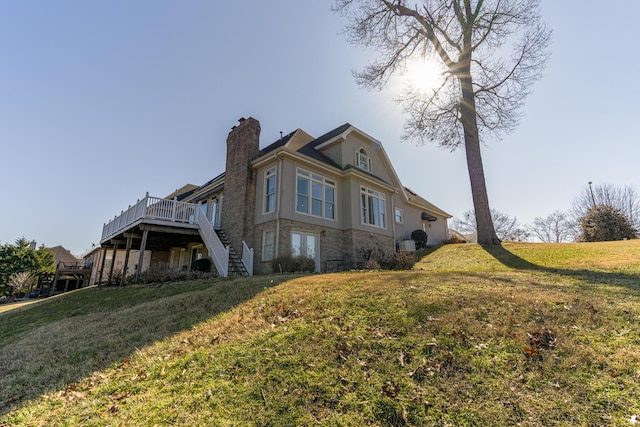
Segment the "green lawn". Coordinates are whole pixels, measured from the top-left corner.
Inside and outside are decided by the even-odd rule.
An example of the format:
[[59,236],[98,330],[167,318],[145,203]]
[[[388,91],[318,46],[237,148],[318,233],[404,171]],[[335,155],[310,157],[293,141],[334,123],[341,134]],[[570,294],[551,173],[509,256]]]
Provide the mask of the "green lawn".
[[450,245],[435,249],[408,272],[351,272],[326,275],[257,277],[246,279],[198,281],[156,286],[109,289],[89,289],[0,314],[0,425],[121,426],[141,425],[284,426],[418,426],[433,425],[522,426],[634,425],[640,417],[640,241],[590,244],[507,244],[496,249],[473,245]]

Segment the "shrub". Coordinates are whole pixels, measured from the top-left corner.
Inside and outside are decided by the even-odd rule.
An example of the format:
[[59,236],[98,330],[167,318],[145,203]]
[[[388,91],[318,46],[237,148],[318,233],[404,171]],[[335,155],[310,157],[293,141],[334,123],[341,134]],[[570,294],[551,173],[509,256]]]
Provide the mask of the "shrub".
[[606,205],[598,205],[589,209],[586,213],[580,220],[580,240],[587,242],[612,241],[635,238],[636,231],[633,227],[627,216],[622,213],[619,209]]
[[381,268],[386,269],[392,269],[393,258],[377,245],[374,247],[362,247],[356,250],[359,260],[357,264],[361,268],[365,269],[376,270]]
[[380,263],[376,260],[373,258],[371,258],[367,260],[364,266],[364,269],[369,270],[379,270],[381,267]]
[[286,256],[280,256],[273,259],[271,263],[273,272],[289,273],[294,272],[315,272],[315,261],[313,258],[302,256],[296,256],[288,255]]
[[388,270],[410,270],[414,266],[418,259],[415,252],[409,252],[401,251],[397,252],[391,256],[379,248],[359,248],[358,253],[363,261],[359,264],[360,268],[367,270],[377,270],[381,269]]
[[13,288],[13,293],[16,295],[24,294],[33,286],[35,278],[34,274],[30,272],[20,272],[12,275],[9,279],[9,286]]
[[131,275],[126,278],[126,285],[137,284],[164,283],[185,280],[189,280],[202,278],[217,277],[217,273],[194,270],[179,269],[171,267],[167,264],[159,264],[153,266],[137,275]]
[[416,247],[416,249],[422,249],[427,247],[428,236],[426,232],[423,230],[417,229],[411,232],[411,239],[415,241]]
[[467,243],[467,240],[458,236],[452,235],[448,240],[444,241],[444,244],[458,244]]
[[206,258],[202,258],[195,261],[191,264],[191,271],[206,272],[212,271],[211,270],[211,268],[212,264],[210,260]]
[[[101,286],[116,286],[116,287],[121,285],[122,274],[122,270],[119,268],[115,268],[111,274],[111,280],[109,281],[108,273],[105,273],[104,280],[98,284]],[[55,290],[52,283],[51,293],[53,293]],[[128,282],[124,284],[128,284]]]
[[408,252],[398,252],[394,255],[393,262],[393,269],[398,270],[411,270],[417,261],[416,253]]

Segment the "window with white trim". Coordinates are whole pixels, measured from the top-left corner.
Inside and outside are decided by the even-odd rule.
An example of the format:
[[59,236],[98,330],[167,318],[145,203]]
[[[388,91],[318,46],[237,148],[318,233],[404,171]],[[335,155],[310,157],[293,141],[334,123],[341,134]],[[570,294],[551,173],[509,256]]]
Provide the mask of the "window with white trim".
[[265,172],[264,193],[265,193],[264,202],[264,213],[271,213],[275,211],[276,199],[276,167],[270,169]]
[[263,231],[262,252],[262,261],[270,261],[274,258],[275,248],[275,231]]
[[371,159],[364,148],[360,148],[356,153],[356,164],[359,168],[367,171],[370,172],[372,171],[372,161]]
[[402,209],[398,208],[395,208],[395,222],[400,224],[403,223],[403,213]]
[[291,253],[293,257],[301,256],[310,258],[315,261],[315,270],[319,272],[319,267],[318,234],[296,231],[291,231]]
[[386,228],[386,220],[385,201],[386,199],[384,194],[361,186],[361,219],[362,223],[380,228]]
[[335,207],[336,183],[321,176],[302,169],[297,169],[296,192],[296,212],[309,215],[333,220],[335,217]]

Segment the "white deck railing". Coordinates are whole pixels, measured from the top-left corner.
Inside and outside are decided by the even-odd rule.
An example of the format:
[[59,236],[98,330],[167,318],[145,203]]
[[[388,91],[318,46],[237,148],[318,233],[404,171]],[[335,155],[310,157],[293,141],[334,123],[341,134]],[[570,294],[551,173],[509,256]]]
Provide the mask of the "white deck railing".
[[[101,242],[113,237],[123,230],[140,220],[145,219],[164,221],[175,223],[196,225],[220,276],[228,277],[229,253],[229,248],[224,246],[215,232],[214,227],[205,215],[200,215],[200,207],[196,204],[149,196],[148,192],[143,199],[138,201],[108,223],[104,224]],[[249,249],[243,240],[242,260],[250,276],[253,272],[253,249]]]
[[253,249],[249,248],[245,241],[243,239],[242,244],[243,248],[242,249],[242,261],[247,271],[249,276],[253,276],[253,263],[254,253]]
[[145,197],[137,202],[112,220],[104,225],[101,242],[113,236],[135,222],[143,218],[168,221],[176,223],[197,224],[197,219],[199,211],[198,205],[179,201],[149,196],[148,193]]

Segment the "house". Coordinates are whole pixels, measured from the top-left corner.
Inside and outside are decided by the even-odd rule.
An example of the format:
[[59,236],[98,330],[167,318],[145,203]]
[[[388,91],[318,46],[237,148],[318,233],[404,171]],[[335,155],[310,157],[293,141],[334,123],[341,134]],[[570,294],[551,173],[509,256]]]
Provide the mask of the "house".
[[[372,252],[385,256],[392,255],[398,248],[410,249],[406,244],[414,230],[426,230],[429,245],[440,243],[448,237],[447,221],[451,216],[406,187],[401,183],[380,142],[348,123],[316,138],[299,129],[263,148],[259,147],[260,123],[254,118],[242,119],[231,130],[226,141],[226,171],[200,186],[186,185],[164,198],[146,196],[104,225],[101,243],[103,259],[96,263],[97,281],[104,281],[107,275],[132,273],[142,266],[161,264],[185,269],[198,259],[210,259],[220,275],[264,273],[272,272],[272,259],[284,256],[304,256],[313,258],[317,273],[363,263]],[[119,255],[121,268],[115,265]]]
[[90,277],[93,266],[85,260],[81,260],[70,253],[67,249],[61,246],[47,248],[54,256],[55,274],[39,274],[38,277],[37,289],[33,295],[50,295],[56,293],[65,292],[87,286],[90,282]]

